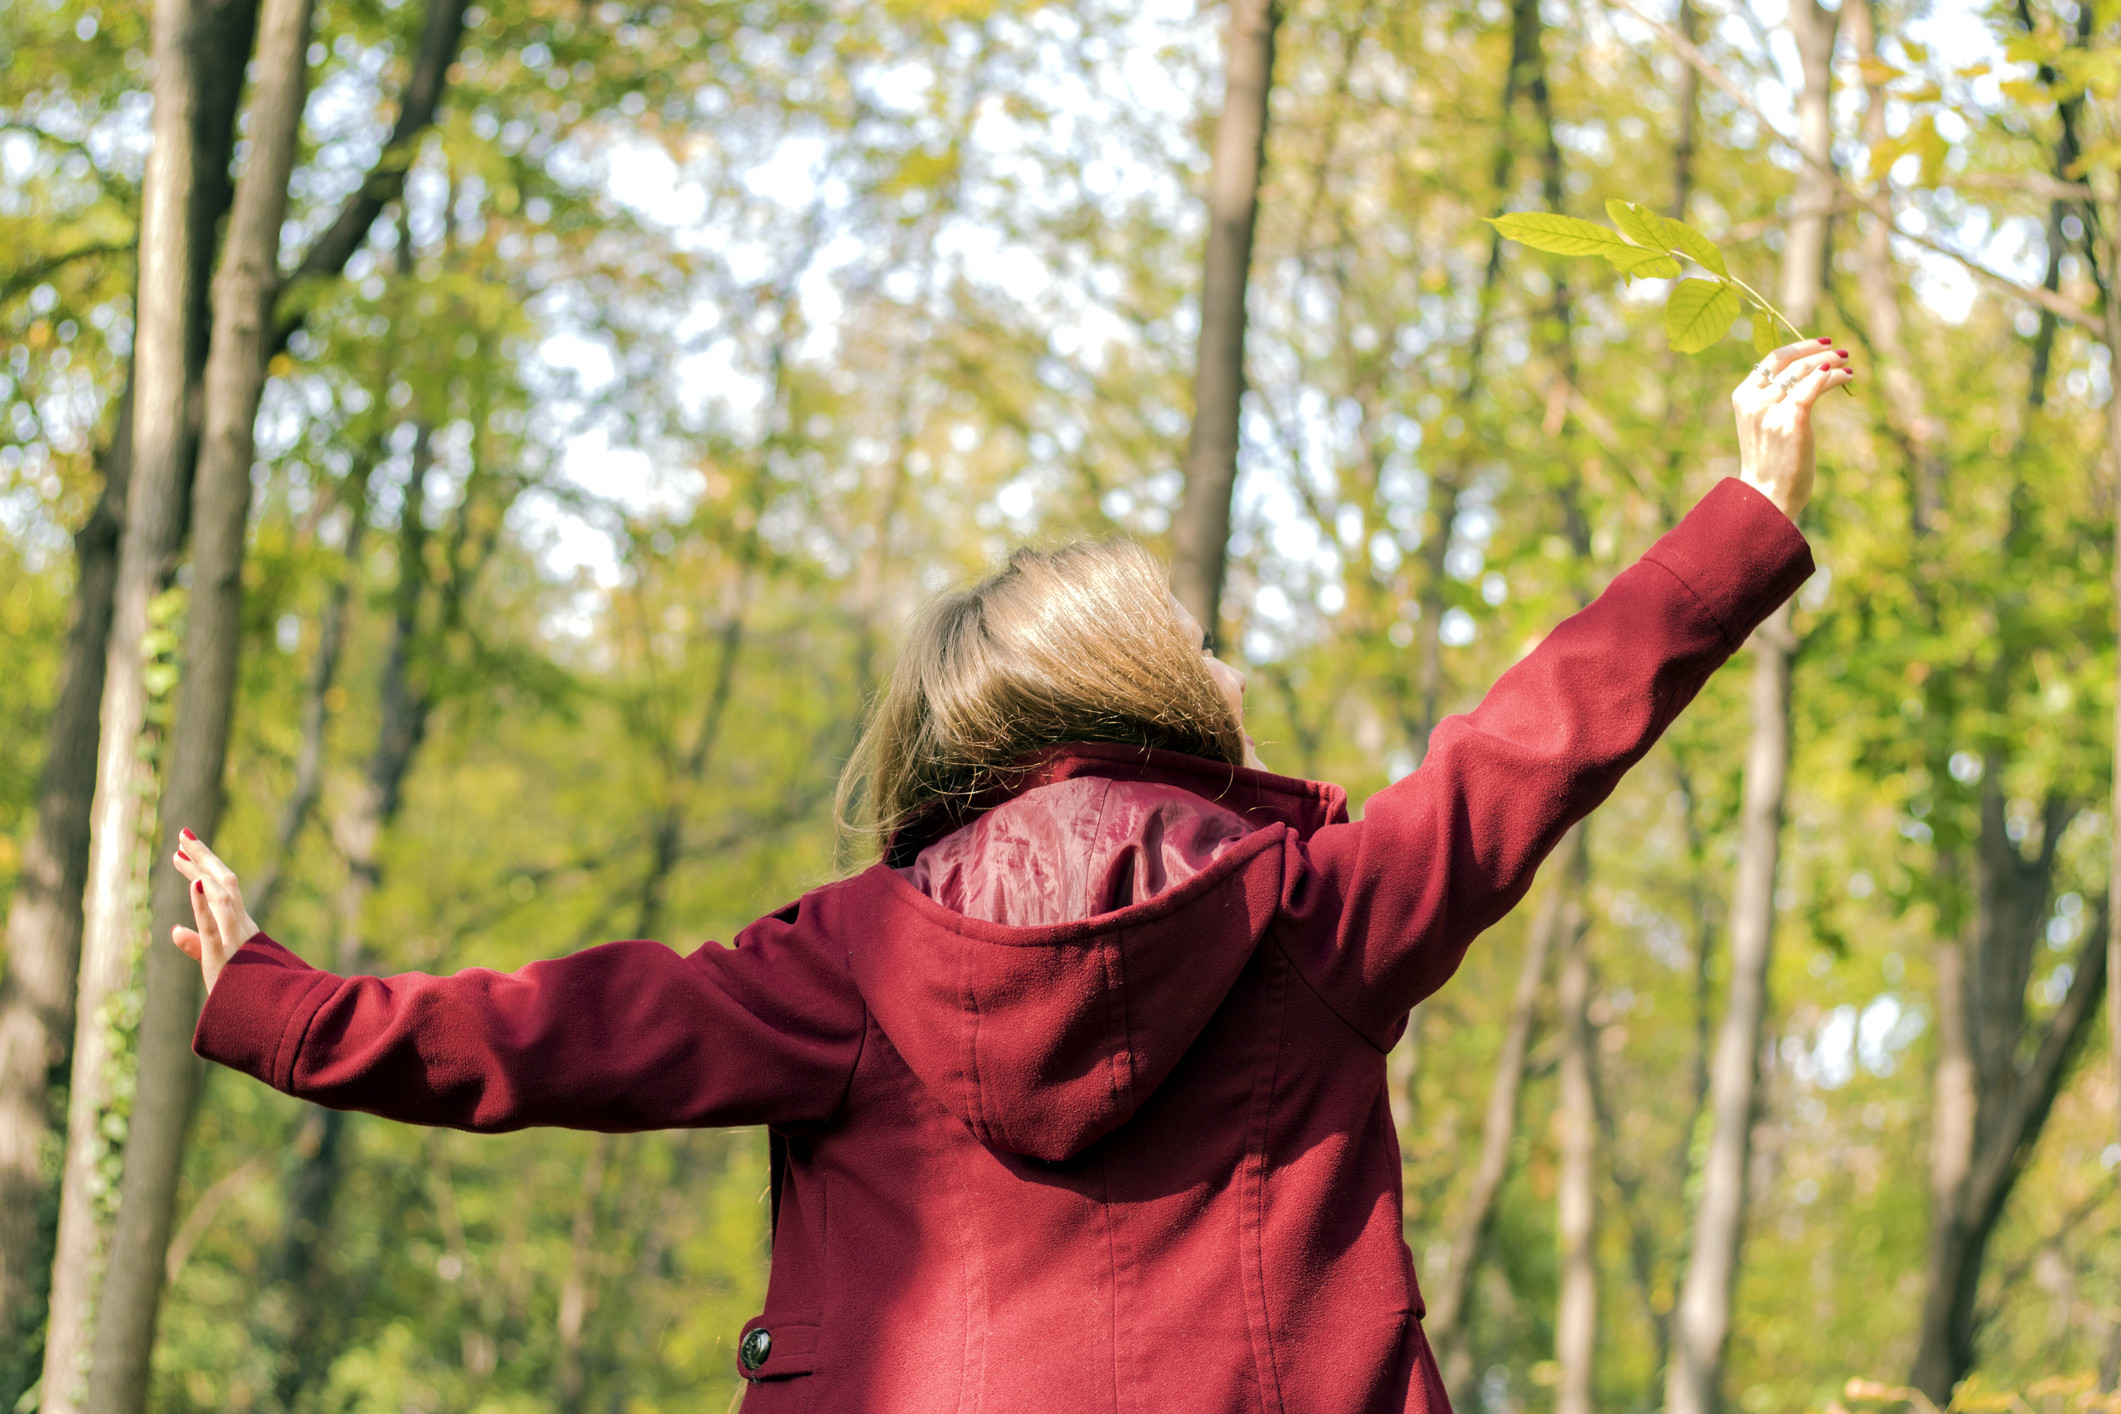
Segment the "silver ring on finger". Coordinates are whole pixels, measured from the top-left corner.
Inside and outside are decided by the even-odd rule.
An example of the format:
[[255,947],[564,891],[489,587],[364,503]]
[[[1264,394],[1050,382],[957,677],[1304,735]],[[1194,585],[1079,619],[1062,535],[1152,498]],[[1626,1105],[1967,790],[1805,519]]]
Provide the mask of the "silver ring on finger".
[[1757,374],[1762,385],[1767,386],[1775,381],[1766,359],[1754,364],[1753,372]]
[[1771,385],[1777,388],[1785,397],[1805,375],[1793,372],[1782,377],[1771,379]]

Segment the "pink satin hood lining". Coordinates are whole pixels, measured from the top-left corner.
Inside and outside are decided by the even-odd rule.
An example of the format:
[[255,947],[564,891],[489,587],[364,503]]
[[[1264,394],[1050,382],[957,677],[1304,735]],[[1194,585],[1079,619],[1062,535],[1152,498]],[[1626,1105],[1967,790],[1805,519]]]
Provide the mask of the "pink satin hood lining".
[[933,900],[962,915],[1008,926],[1031,927],[1073,922],[1148,901],[1200,874],[1251,829],[1240,816],[1176,786],[1082,775],[1038,787],[1008,801],[920,852],[912,866],[897,871]]

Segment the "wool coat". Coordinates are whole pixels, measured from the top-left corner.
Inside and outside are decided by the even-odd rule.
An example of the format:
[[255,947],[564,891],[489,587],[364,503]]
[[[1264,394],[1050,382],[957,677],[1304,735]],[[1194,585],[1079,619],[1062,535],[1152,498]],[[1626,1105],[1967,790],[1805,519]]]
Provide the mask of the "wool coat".
[[1372,798],[1354,823],[1339,788],[1167,753],[1094,743],[1050,751],[975,815],[900,841],[893,857],[686,956],[651,941],[616,942],[516,971],[342,978],[313,968],[262,934],[234,953],[199,1018],[196,1051],[319,1104],[470,1130],[765,1125],[770,1133],[774,1237],[766,1309],[731,1337],[751,1413],[1104,1411],[1114,1414],[1447,1414],[1403,1223],[1400,1162],[1384,1064],[1412,1006],[1449,979],[1471,941],[1519,901],[1559,836],[1600,802],[1702,685],[1811,571],[1807,546],[1790,521],[1750,487],[1726,479],[1648,553],[1506,673],[1475,711],[1439,723],[1422,767]]

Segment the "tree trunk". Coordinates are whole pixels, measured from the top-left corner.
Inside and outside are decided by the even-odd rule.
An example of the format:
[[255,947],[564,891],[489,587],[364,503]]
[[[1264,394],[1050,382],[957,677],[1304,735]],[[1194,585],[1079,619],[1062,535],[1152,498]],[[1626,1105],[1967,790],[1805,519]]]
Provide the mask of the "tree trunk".
[[[1753,635],[1752,737],[1746,761],[1740,851],[1730,922],[1732,965],[1728,998],[1711,1065],[1711,1132],[1689,1259],[1675,1311],[1673,1348],[1665,1388],[1668,1414],[1713,1414],[1717,1410],[1746,1218],[1748,1173],[1775,914],[1775,891],[1790,742],[1791,611],[1785,604]],[[1836,187],[1831,168],[1831,64],[1838,16],[1810,0],[1792,0],[1788,23],[1802,62],[1805,84],[1798,98],[1799,138],[1809,159],[1799,173],[1781,269],[1781,308],[1800,329],[1810,322],[1823,288],[1828,246],[1828,202]]]
[[89,809],[96,771],[97,721],[131,451],[131,391],[128,387],[119,404],[111,444],[102,458],[105,485],[90,519],[75,536],[76,588],[47,753],[39,780],[35,826],[24,846],[21,876],[9,908],[6,970],[0,977],[0,1346],[12,1353],[0,1357],[0,1408],[11,1408],[36,1375],[31,1361],[50,1271],[51,1188],[45,1162],[58,1122],[53,1092],[71,1049],[87,858]]
[[1559,927],[1561,950],[1557,983],[1557,1004],[1563,1045],[1558,1074],[1559,1170],[1557,1181],[1557,1229],[1560,1285],[1556,1319],[1556,1359],[1559,1370],[1554,1414],[1591,1414],[1597,1319],[1596,1211],[1596,1100],[1592,1078],[1592,1035],[1588,1015],[1591,987],[1584,894],[1588,862],[1587,837],[1579,824],[1567,882],[1568,897]]
[[74,1414],[80,1405],[105,1242],[95,1180],[103,1143],[100,1120],[111,1103],[114,1055],[102,1013],[130,979],[145,896],[155,762],[142,749],[153,697],[142,657],[151,627],[152,603],[167,583],[184,533],[196,430],[194,402],[204,360],[206,275],[211,268],[213,229],[226,205],[235,102],[256,11],[244,0],[157,0],[151,23],[153,113],[149,159],[142,186],[132,389],[130,475],[111,586],[82,898],[80,962],[75,996],[67,1130],[42,1380],[44,1414]]
[[332,693],[344,651],[351,594],[359,578],[368,517],[367,488],[375,463],[365,455],[349,472],[340,497],[350,514],[344,549],[344,570],[329,588],[319,618],[318,644],[301,711],[301,734],[294,779],[276,831],[273,854],[248,901],[253,917],[269,920],[295,849],[321,795],[327,726],[331,718]]
[[1220,611],[1240,432],[1248,276],[1266,134],[1279,6],[1272,0],[1232,0],[1227,38],[1225,105],[1217,125],[1209,182],[1207,235],[1194,392],[1195,412],[1188,448],[1183,499],[1173,526],[1172,587],[1176,596],[1204,627],[1211,648],[1219,642]]
[[561,1286],[556,1325],[560,1348],[557,1384],[561,1414],[579,1414],[584,1407],[585,1374],[581,1357],[582,1333],[593,1295],[591,1288],[597,1206],[602,1193],[613,1137],[602,1133],[592,1141],[590,1157],[583,1177],[572,1224],[569,1265]]
[[[1490,1227],[1515,1138],[1523,1082],[1539,992],[1573,876],[1569,870],[1550,886],[1531,922],[1485,1112],[1481,1148],[1466,1199],[1452,1220],[1448,1241],[1449,1263],[1430,1285],[1425,1332],[1440,1359],[1446,1383],[1461,1404],[1472,1372],[1471,1352],[1464,1335],[1471,1283]],[[1577,825],[1562,842],[1556,854],[1572,862],[1581,847],[1582,825]]]
[[[424,488],[431,461],[432,431],[425,422],[417,425],[399,523],[391,630],[378,689],[379,733],[353,803],[333,829],[347,872],[336,906],[338,929],[332,966],[342,975],[357,973],[365,963],[365,905],[381,882],[380,844],[402,801],[403,783],[426,732],[432,697],[413,682],[412,659],[428,585]],[[275,1267],[286,1301],[281,1328],[265,1336],[276,1349],[275,1392],[281,1409],[292,1409],[304,1387],[325,1367],[324,1308],[333,1297],[323,1277],[331,1207],[343,1172],[344,1112],[307,1106],[295,1145],[299,1158]]]
[[[164,863],[186,826],[211,839],[218,827],[241,636],[242,578],[257,418],[279,285],[278,256],[306,91],[312,0],[263,0],[249,114],[249,157],[238,185],[213,295],[213,327],[204,384],[205,411],[193,499],[193,573],[185,638],[185,667],[169,744],[161,849],[153,856],[151,941],[193,915],[181,877]],[[108,1268],[97,1310],[87,1408],[121,1414],[143,1409],[177,1183],[199,1072],[189,1044],[199,1007],[198,967],[171,947],[151,946],[145,964],[145,999],[138,1038],[137,1086]]]
[[[1670,211],[1673,219],[1685,222],[1695,179],[1694,166],[1699,123],[1700,74],[1690,65],[1682,65],[1680,71],[1678,105],[1679,115],[1673,155],[1674,193]],[[1680,0],[1677,16],[1677,30],[1689,44],[1699,43],[1700,13],[1693,0]]]
[[[2117,1096],[2121,1098],[2121,830],[2115,830],[2109,869],[2109,909],[2106,958],[2109,1042]],[[2108,213],[2108,290],[2105,305],[2105,330],[2111,367],[2121,367],[2111,360],[2121,353],[2121,309],[2117,309],[2115,291],[2121,291],[2121,191],[2117,191],[2115,209]],[[2121,488],[2121,398],[2108,396],[2109,447],[2116,466],[2115,485]],[[2121,822],[2121,699],[2117,699],[2115,730],[2115,758],[2109,820]],[[2116,1330],[2102,1366],[2100,1388],[2112,1392],[2121,1382],[2121,1329]],[[2113,582],[2118,611],[2121,615],[2121,495],[2116,495],[2113,549]],[[2091,14],[2087,9],[2079,19],[2088,30]],[[2121,658],[2117,658],[2117,673],[2121,673]]]
[[[1876,361],[1893,431],[1901,444],[1908,473],[1909,523],[1918,540],[1932,529],[1941,503],[1946,472],[1946,425],[1932,414],[1903,338],[1903,320],[1890,247],[1891,227],[1887,217],[1874,213],[1862,234],[1858,286],[1864,306],[1869,347]],[[1876,56],[1875,0],[1865,0],[1844,10],[1851,49],[1872,59]],[[1883,81],[1865,78],[1864,146],[1875,151],[1886,139],[1886,98]]]
[[[44,1289],[52,1271],[55,1190],[39,1159],[65,1123],[54,1109],[73,1046],[102,700],[134,453],[136,369],[130,369],[109,446],[102,460],[105,483],[91,518],[75,538],[77,569],[74,614],[62,660],[61,679],[37,801],[37,823],[25,845],[22,878],[9,908],[7,977],[0,981],[0,1341],[15,1355],[0,1358],[0,1407],[9,1408],[38,1373],[38,1328],[45,1316]],[[214,235],[232,197],[228,173],[243,66],[248,55],[256,0],[207,0],[177,19],[175,41],[186,45],[194,67],[189,138],[193,157],[189,188],[175,197],[184,207],[184,228],[169,256],[179,260],[187,277],[165,295],[182,302],[184,422],[175,454],[180,503],[196,446],[199,385],[206,357],[207,301]],[[156,132],[184,133],[181,112]]]

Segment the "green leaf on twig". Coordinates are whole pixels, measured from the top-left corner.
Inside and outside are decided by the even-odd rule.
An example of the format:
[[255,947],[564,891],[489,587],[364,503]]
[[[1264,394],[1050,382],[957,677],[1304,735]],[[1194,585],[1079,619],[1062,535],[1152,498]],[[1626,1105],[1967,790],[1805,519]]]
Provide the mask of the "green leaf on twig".
[[1668,340],[1674,349],[1688,353],[1699,352],[1723,338],[1739,314],[1742,302],[1737,290],[1729,284],[1714,280],[1688,279],[1680,282],[1675,288],[1667,306],[1665,324]]
[[1582,219],[1544,212],[1522,212],[1487,219],[1505,237],[1546,253],[1569,256],[1618,254],[1624,257],[1632,257],[1641,253],[1613,230]]
[[1692,260],[1719,276],[1728,276],[1729,270],[1721,249],[1701,233],[1683,222],[1667,218],[1640,205],[1615,199],[1605,203],[1608,214],[1625,237],[1642,247],[1676,254]]

